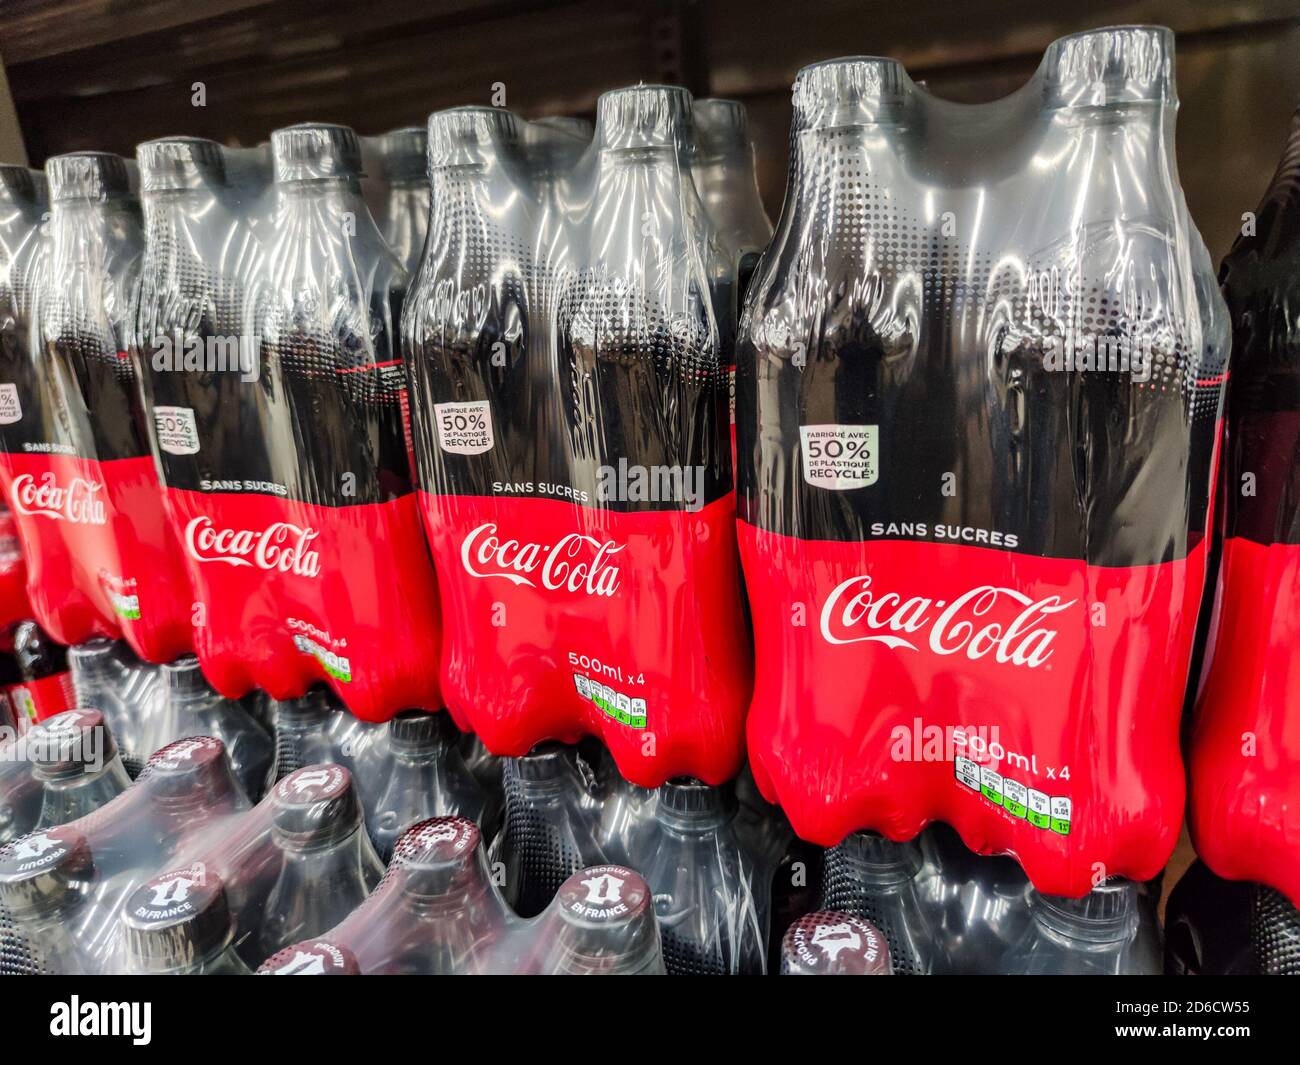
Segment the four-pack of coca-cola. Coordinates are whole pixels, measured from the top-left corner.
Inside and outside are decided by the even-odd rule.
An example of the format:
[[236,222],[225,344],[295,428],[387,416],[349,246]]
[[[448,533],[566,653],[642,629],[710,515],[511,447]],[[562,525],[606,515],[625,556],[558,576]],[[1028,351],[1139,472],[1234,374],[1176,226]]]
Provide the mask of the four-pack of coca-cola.
[[[323,122],[278,129],[257,149],[173,136],[139,145],[137,182],[126,159],[93,151],[53,157],[40,173],[0,165],[0,797],[0,972],[151,973],[991,974],[1291,971],[1300,955],[1295,641],[1300,499],[1295,289],[1298,137],[1222,270],[1225,304],[1175,176],[1173,33],[1118,26],[1055,41],[1024,88],[995,103],[957,107],[932,95],[892,59],[859,56],[809,65],[795,78],[787,194],[775,232],[760,201],[743,105],[649,84],[604,93],[591,124],[468,105],[371,139]],[[1192,835],[1204,862],[1178,886],[1165,960],[1157,902],[1189,788]],[[1202,674],[1185,779],[1179,717],[1194,667]]]

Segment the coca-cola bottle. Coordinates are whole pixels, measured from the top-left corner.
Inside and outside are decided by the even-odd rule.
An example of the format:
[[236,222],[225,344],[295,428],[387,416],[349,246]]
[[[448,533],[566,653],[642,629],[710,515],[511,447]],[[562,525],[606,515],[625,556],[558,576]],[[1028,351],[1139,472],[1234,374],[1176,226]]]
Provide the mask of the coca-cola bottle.
[[819,911],[801,916],[786,932],[781,945],[780,975],[892,975],[889,949],[882,934],[868,921],[855,915],[828,911]]
[[[510,113],[490,108],[459,108],[430,116],[429,153],[433,206],[426,250],[403,319],[403,348],[411,372],[412,420],[430,545],[445,583],[443,605],[451,618],[442,676],[448,708],[496,754],[519,756],[547,738],[574,743],[585,733],[600,736],[626,779],[650,788],[682,773],[718,785],[740,768],[741,722],[750,665],[732,544],[724,377],[713,295],[709,224],[690,178],[690,96],[680,88],[638,87],[601,97],[594,143],[568,173],[556,174],[552,143]],[[664,613],[687,586],[696,605],[688,625]],[[481,663],[512,661],[511,679]]]
[[[327,683],[360,718],[383,721],[403,707],[439,707],[436,677],[424,664],[438,658],[436,586],[417,518],[403,414],[405,383],[393,338],[406,277],[371,219],[358,188],[360,161],[356,136],[343,126],[309,125],[276,131],[272,138],[276,182],[265,197],[227,175],[226,154],[212,142],[173,138],[140,146],[147,240],[140,305],[141,365],[168,501],[203,620],[194,637],[205,671],[222,694],[237,698],[256,685],[278,700],[299,697],[316,683]],[[172,350],[203,352],[205,370],[165,357]]]
[[208,683],[195,656],[188,655],[162,667],[162,685],[159,694],[160,704],[152,715],[153,721],[147,746],[155,749],[188,736],[211,736],[220,739],[245,793],[252,798],[261,796],[274,755],[274,745],[270,736],[238,702],[222,698]]
[[930,975],[951,970],[946,941],[942,936],[943,919],[932,885],[939,872],[916,840],[898,844],[878,834],[864,831],[850,834],[840,845],[826,852],[822,886],[822,909],[862,916],[885,935],[894,972],[901,975]]
[[299,768],[322,762],[332,762],[346,766],[355,775],[365,800],[368,781],[358,768],[369,763],[368,754],[382,727],[358,720],[344,708],[341,702],[327,686],[318,685],[299,698],[272,702],[270,712],[275,754],[268,787]]
[[1268,884],[1300,906],[1300,714],[1300,664],[1295,651],[1300,632],[1300,294],[1300,114],[1295,115],[1283,155],[1270,186],[1222,264],[1221,279],[1233,326],[1232,374],[1228,384],[1219,518],[1220,566],[1214,594],[1206,660],[1190,742],[1188,826],[1197,852],[1218,876]]
[[[789,186],[777,232],[750,286],[737,350],[738,533],[761,668],[747,725],[749,759],[762,794],[782,805],[798,836],[829,847],[862,827],[907,840],[937,819],[953,825],[974,852],[1014,854],[1040,891],[1076,896],[1090,889],[1095,866],[1144,881],[1165,865],[1179,835],[1184,789],[1177,728],[1205,570],[1210,491],[1228,343],[1222,301],[1175,176],[1173,33],[1154,27],[1110,27],[1054,41],[1027,87],[997,102],[956,109],[915,84],[895,60],[856,57],[808,66],[795,79]],[[1152,647],[1162,648],[1167,668],[1150,669]]]
[[[95,635],[122,636],[147,660],[161,663],[189,650],[192,638],[191,601],[178,546],[167,523],[140,400],[136,367],[129,354],[134,331],[134,295],[144,243],[139,204],[131,187],[126,161],[112,154],[85,152],[53,157],[45,165],[51,188],[48,258],[36,289],[35,321],[64,446],[50,453],[37,513],[61,523],[64,537],[74,536],[74,582],[98,611],[92,631],[52,632],[75,644]],[[19,486],[14,500],[21,501],[27,493]]]
[[501,811],[466,766],[459,749],[459,734],[447,713],[432,714],[419,710],[402,712],[389,722],[382,750],[366,763],[368,769],[382,784],[367,805],[366,818],[369,834],[382,860],[391,858],[397,841],[412,825],[430,818],[460,816],[478,824],[487,839],[494,838]]
[[1005,974],[1040,975],[1159,975],[1162,971],[1162,946],[1159,927],[1149,909],[1142,902],[1136,884],[1113,878],[1081,898],[1051,897],[1030,889],[1029,904],[1032,921],[1018,941],[1011,946],[998,969]]
[[96,870],[85,836],[67,827],[25,836],[0,848],[0,975],[85,974],[96,968],[74,932],[85,911],[86,899]]
[[385,193],[380,210],[375,213],[375,219],[381,233],[409,275],[413,276],[423,252],[429,219],[430,195],[427,174],[427,130],[423,127],[410,127],[391,131],[378,138],[378,163],[384,179]]
[[279,874],[264,902],[255,952],[259,962],[296,941],[325,933],[362,902],[383,876],[384,869],[363,829],[361,804],[350,773],[340,765],[322,764],[302,768],[279,782],[271,793],[272,840],[283,856]]
[[156,876],[139,887],[127,901],[122,917],[123,965],[128,972],[143,974],[189,975],[247,975],[251,974],[232,947],[233,927],[222,879],[201,868],[188,868]]
[[37,722],[63,712],[75,705],[75,695],[67,661],[67,649],[53,639],[34,621],[25,621],[16,628],[14,635],[14,653],[22,678],[21,683],[10,687],[9,695],[17,714],[25,719],[28,727]]
[[145,749],[156,726],[152,715],[157,711],[161,675],[157,668],[141,662],[124,642],[97,638],[68,649],[68,660],[76,705],[100,711],[117,744],[124,766],[133,778],[138,775],[151,751]]
[[350,915],[320,939],[291,947],[265,962],[260,971],[286,975],[330,975],[352,970],[367,974],[461,974],[482,971],[486,959],[511,931],[514,919],[489,874],[478,825],[461,817],[438,817],[411,827],[398,842],[393,860],[380,886]]
[[62,474],[65,488],[76,475],[72,457],[52,457],[52,450],[76,453],[69,439],[54,376],[49,373],[37,326],[38,286],[48,274],[50,242],[44,238],[44,225],[50,207],[44,193],[44,175],[18,166],[4,164],[0,166],[0,376],[3,416],[0,420],[0,476],[6,501],[13,503],[10,520],[29,565],[31,609],[5,619],[8,625],[33,615],[66,640],[85,639],[102,623],[97,594],[82,581],[89,576],[78,552],[86,525],[59,520],[62,510],[52,505],[67,496],[40,489]]
[[501,830],[491,849],[493,863],[500,862],[504,868],[504,895],[517,914],[528,919],[538,914],[549,904],[566,878],[584,867],[605,861],[599,833],[600,807],[592,771],[575,750],[556,743],[544,743],[525,756],[503,760],[505,807]]
[[25,739],[35,778],[41,784],[43,795],[41,813],[35,829],[48,829],[73,821],[103,806],[124,791],[132,783],[119,756],[111,732],[99,710],[73,709],[46,720],[29,731]]
[[762,974],[766,972],[774,855],[753,852],[736,824],[737,803],[732,786],[711,787],[689,778],[673,778],[643,800],[631,815],[603,825],[602,848],[609,859],[640,869],[651,890],[661,929],[663,957],[668,972],[673,975]]
[[513,972],[523,975],[663,975],[665,971],[651,891],[642,877],[634,871],[618,865],[599,865],[575,872],[561,886],[550,906],[539,919],[518,933],[511,950],[520,958],[516,964],[502,968],[498,962],[489,963],[489,972]]

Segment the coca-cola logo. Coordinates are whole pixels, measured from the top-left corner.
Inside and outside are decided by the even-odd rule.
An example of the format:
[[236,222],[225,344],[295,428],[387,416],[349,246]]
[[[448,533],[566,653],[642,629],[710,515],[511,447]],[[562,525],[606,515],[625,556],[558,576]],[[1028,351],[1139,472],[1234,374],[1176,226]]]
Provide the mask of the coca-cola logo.
[[309,527],[301,527],[289,522],[275,522],[262,531],[218,528],[210,517],[201,516],[193,519],[186,525],[185,540],[188,553],[199,562],[220,562],[235,566],[244,566],[315,578],[320,572],[320,554],[310,545],[319,535],[319,531]]
[[24,514],[43,516],[78,524],[102,525],[106,523],[105,503],[99,494],[104,484],[75,477],[65,486],[59,485],[52,474],[45,474],[39,482],[29,473],[16,478],[13,483],[13,497],[16,508]]
[[496,523],[486,523],[472,530],[461,544],[462,566],[469,575],[480,578],[501,577],[515,584],[536,587],[539,580],[545,589],[569,591],[608,597],[616,593],[620,584],[620,570],[614,558],[626,546],[578,533],[570,533],[551,545],[499,537]]
[[824,640],[835,645],[875,641],[891,648],[917,650],[924,644],[934,654],[945,656],[961,653],[973,661],[992,654],[996,662],[1037,669],[1051,658],[1057,630],[1049,625],[1051,618],[1075,605],[1076,600],[1063,601],[1058,595],[1035,600],[1012,588],[985,585],[977,586],[949,601],[917,596],[905,599],[895,591],[879,595],[873,593],[871,576],[855,576],[840,583],[829,595],[821,611],[820,626]]

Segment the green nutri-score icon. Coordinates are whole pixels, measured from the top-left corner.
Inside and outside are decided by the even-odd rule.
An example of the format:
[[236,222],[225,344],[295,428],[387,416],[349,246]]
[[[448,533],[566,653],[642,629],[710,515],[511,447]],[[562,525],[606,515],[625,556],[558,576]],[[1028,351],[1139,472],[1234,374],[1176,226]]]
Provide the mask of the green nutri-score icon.
[[1069,835],[1073,802],[1068,797],[1052,796],[1006,777],[991,768],[979,766],[969,758],[957,757],[955,764],[955,777],[962,787],[977,792],[987,801],[1004,809],[1012,816],[1025,820],[1035,828],[1063,835]]

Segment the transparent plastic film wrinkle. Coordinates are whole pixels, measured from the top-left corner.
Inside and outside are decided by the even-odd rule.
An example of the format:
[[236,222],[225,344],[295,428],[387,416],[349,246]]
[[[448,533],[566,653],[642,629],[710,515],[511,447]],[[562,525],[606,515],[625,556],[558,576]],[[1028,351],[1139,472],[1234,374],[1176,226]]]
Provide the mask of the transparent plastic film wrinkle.
[[[1014,855],[1039,890],[1067,896],[1088,891],[1093,863],[1141,881],[1155,875],[1173,849],[1182,815],[1184,780],[1176,732],[1204,576],[1211,487],[1228,348],[1226,318],[1204,247],[1187,213],[1174,165],[1173,35],[1162,28],[1118,27],[1067,37],[1050,46],[1034,78],[1007,99],[972,107],[934,99],[890,59],[838,59],[803,69],[794,84],[789,188],[775,236],[749,289],[737,348],[738,533],[754,624],[758,670],[748,724],[749,756],[759,790],[782,806],[799,836],[830,847],[863,827],[906,841],[935,819],[951,824],[974,851]],[[789,624],[795,603],[805,605],[807,624]]]

